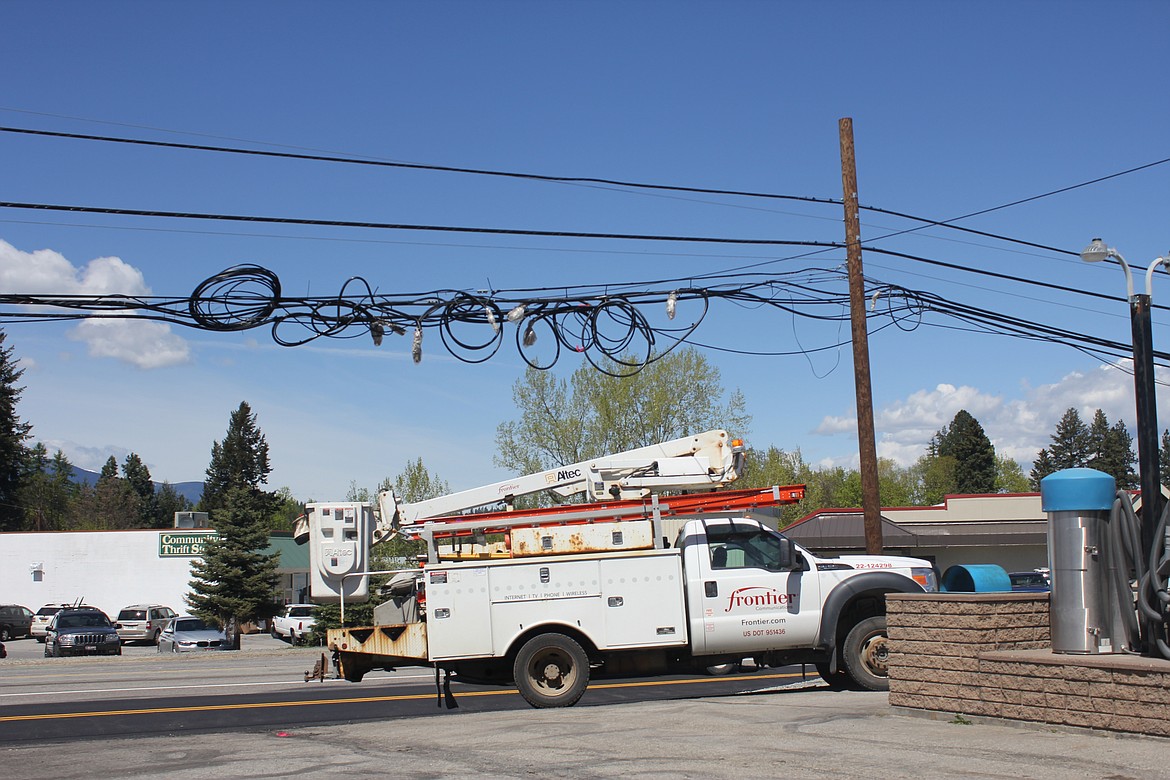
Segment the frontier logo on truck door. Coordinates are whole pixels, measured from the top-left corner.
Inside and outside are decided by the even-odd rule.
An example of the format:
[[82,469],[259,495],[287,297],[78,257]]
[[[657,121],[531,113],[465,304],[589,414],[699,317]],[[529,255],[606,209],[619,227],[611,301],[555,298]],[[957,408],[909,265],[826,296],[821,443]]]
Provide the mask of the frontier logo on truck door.
[[783,593],[773,588],[762,586],[749,586],[736,589],[731,593],[725,612],[731,612],[739,608],[745,608],[757,611],[767,611],[779,609],[798,603],[799,595],[794,593]]

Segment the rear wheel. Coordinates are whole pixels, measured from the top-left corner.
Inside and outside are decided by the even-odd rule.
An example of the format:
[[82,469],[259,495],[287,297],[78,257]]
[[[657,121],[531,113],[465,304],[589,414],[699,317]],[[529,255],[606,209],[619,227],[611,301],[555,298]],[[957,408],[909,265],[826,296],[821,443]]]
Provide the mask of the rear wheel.
[[588,685],[590,672],[588,657],[579,643],[569,637],[555,633],[537,635],[526,642],[517,654],[513,668],[515,682],[521,694],[530,705],[537,708],[566,707],[571,706],[579,700]]
[[886,619],[883,615],[860,620],[849,632],[843,646],[842,653],[846,671],[855,683],[865,689],[875,691],[884,691],[889,689],[888,673],[888,661],[889,645],[886,633]]
[[7,626],[0,626],[0,642],[4,642],[9,641],[12,637],[12,633]]

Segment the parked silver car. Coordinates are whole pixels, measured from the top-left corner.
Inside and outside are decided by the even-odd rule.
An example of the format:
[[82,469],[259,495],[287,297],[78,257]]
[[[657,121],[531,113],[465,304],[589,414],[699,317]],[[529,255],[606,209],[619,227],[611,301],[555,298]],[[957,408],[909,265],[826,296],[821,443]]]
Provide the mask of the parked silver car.
[[199,618],[185,615],[172,619],[161,632],[158,642],[158,653],[169,651],[175,653],[202,650],[220,650],[228,646],[226,635],[214,625],[209,625]]
[[147,604],[138,604],[125,607],[118,614],[116,622],[117,633],[123,642],[142,641],[152,644],[157,644],[164,626],[178,614],[168,606]]

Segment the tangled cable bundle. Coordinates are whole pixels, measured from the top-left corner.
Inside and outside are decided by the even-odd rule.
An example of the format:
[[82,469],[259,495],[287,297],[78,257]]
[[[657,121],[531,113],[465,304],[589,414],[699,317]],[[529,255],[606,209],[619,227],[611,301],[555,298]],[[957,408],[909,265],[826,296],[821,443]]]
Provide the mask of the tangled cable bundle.
[[[843,324],[851,318],[847,276],[842,268],[804,268],[771,275],[739,274],[711,277],[706,287],[674,280],[616,285],[566,288],[558,296],[552,288],[469,292],[451,289],[395,296],[379,294],[364,277],[349,277],[335,296],[287,298],[274,271],[246,263],[229,268],[199,283],[188,297],[44,295],[0,295],[0,323],[111,318],[155,320],[213,332],[238,332],[269,325],[275,343],[293,348],[321,338],[369,338],[379,347],[387,335],[410,336],[412,357],[421,361],[425,332],[437,330],[444,349],[460,361],[475,364],[490,360],[503,346],[507,328],[513,326],[517,352],[529,367],[544,370],[554,367],[563,353],[578,353],[597,370],[616,377],[634,374],[684,343],[722,351],[761,355],[797,355],[838,348],[848,343],[848,335],[839,335],[833,343],[784,351],[760,351],[698,343],[691,338],[718,302],[746,309],[770,309],[807,320]],[[1063,344],[1100,358],[1124,358],[1131,352],[1128,345],[964,305],[933,294],[867,279],[865,287],[871,334],[891,326],[910,331],[926,324]],[[683,306],[693,319],[689,324],[674,325],[675,315]],[[953,323],[927,323],[927,314],[942,315]],[[1165,366],[1170,354],[1155,351],[1155,358]]]

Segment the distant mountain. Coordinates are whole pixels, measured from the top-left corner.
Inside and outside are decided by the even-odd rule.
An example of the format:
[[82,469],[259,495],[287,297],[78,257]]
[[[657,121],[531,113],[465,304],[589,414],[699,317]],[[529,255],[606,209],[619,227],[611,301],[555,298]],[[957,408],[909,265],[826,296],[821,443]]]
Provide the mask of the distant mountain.
[[[203,482],[190,482],[170,483],[176,493],[185,497],[194,505],[200,500],[203,490]],[[72,481],[78,484],[92,485],[97,481],[100,475],[74,466],[73,471]],[[162,487],[162,483],[154,482],[156,491]]]

